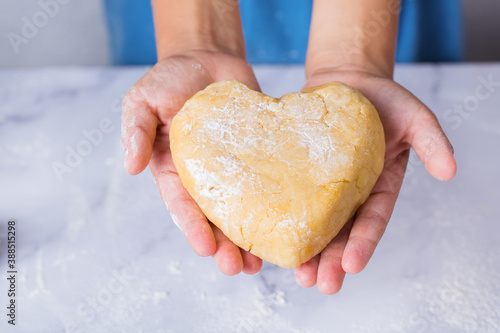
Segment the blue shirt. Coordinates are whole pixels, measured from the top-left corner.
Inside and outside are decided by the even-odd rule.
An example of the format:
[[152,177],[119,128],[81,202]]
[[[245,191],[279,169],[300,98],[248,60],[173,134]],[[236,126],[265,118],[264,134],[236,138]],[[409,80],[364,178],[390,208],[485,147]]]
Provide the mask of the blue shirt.
[[[248,61],[253,64],[262,63],[304,63],[307,45],[312,7],[312,0],[240,0],[241,13]],[[463,60],[463,39],[460,0],[403,0],[402,5],[396,56],[397,62],[412,62],[421,61],[438,62]],[[119,65],[136,64],[152,64],[156,62],[156,53],[151,5],[149,0],[106,0],[105,4],[113,64]]]

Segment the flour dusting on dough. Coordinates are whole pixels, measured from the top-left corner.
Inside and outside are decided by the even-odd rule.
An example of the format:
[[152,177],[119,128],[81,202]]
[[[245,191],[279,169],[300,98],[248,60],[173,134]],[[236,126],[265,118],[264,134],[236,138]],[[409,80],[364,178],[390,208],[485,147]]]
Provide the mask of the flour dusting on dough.
[[184,162],[189,173],[195,178],[195,182],[199,192],[201,195],[209,199],[218,200],[222,200],[229,196],[236,195],[241,193],[236,186],[232,186],[223,184],[220,179],[221,177],[215,173],[208,171],[204,166],[202,161],[193,159],[189,159]]
[[264,259],[285,267],[295,267],[311,258],[326,246],[356,209],[367,197],[383,166],[384,144],[382,128],[375,109],[359,92],[340,83],[333,83],[299,93],[288,94],[279,99],[273,98],[252,90],[237,81],[223,81],[211,85],[191,98],[174,118],[171,129],[171,145],[174,162],[184,185],[211,222],[218,226],[233,242]]

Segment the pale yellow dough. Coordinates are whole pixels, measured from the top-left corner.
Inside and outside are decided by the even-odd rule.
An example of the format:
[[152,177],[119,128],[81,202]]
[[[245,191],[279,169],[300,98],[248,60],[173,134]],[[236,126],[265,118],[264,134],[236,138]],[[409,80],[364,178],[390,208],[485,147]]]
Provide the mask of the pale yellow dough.
[[237,81],[220,81],[193,96],[173,119],[170,131],[170,144],[174,162],[184,186],[210,220],[217,226],[237,245],[263,259],[282,267],[293,268],[307,261],[323,250],[367,198],[383,168],[385,145],[383,130],[378,114],[373,105],[357,90],[339,82],[335,82],[287,95],[277,99],[252,90],[244,84]]

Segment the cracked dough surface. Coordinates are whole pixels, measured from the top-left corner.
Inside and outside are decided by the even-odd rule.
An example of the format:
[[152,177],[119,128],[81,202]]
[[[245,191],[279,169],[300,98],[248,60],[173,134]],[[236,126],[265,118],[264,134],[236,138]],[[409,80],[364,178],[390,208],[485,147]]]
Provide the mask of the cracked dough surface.
[[321,252],[369,195],[383,167],[385,148],[383,129],[375,108],[360,92],[344,84],[336,82],[285,95],[280,100],[255,91],[237,81],[222,81],[210,85],[192,97],[174,118],[170,130],[170,144],[174,162],[183,184],[210,221],[216,225],[237,245],[263,259],[283,267],[291,268],[296,267]]

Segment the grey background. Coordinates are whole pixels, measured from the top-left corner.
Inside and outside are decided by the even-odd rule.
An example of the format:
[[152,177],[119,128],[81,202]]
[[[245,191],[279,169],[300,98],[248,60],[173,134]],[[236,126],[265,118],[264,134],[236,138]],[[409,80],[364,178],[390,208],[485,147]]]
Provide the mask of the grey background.
[[[32,18],[41,9],[39,0],[1,0],[0,7],[0,67],[29,66],[108,65],[110,60],[107,31],[104,19],[102,0],[64,0],[68,4],[61,5],[57,14],[50,18],[45,26],[39,29],[35,37],[29,39],[28,43],[20,45],[18,54],[14,51],[8,38],[10,32],[20,35],[23,24],[22,17]],[[464,26],[466,42],[466,61],[500,61],[500,0],[463,0]]]
[[49,19],[46,25],[38,29],[38,33],[25,44],[20,45],[18,54],[14,52],[8,37],[9,31],[21,35],[21,30],[24,24],[21,18],[25,17],[31,20],[36,13],[42,10],[38,0],[0,0],[0,66],[51,66],[84,65],[106,65],[110,63],[107,30],[105,24],[102,0],[63,0],[68,4],[60,5],[59,12]]
[[463,9],[466,46],[466,60],[471,61],[500,61],[500,0],[462,0]]

